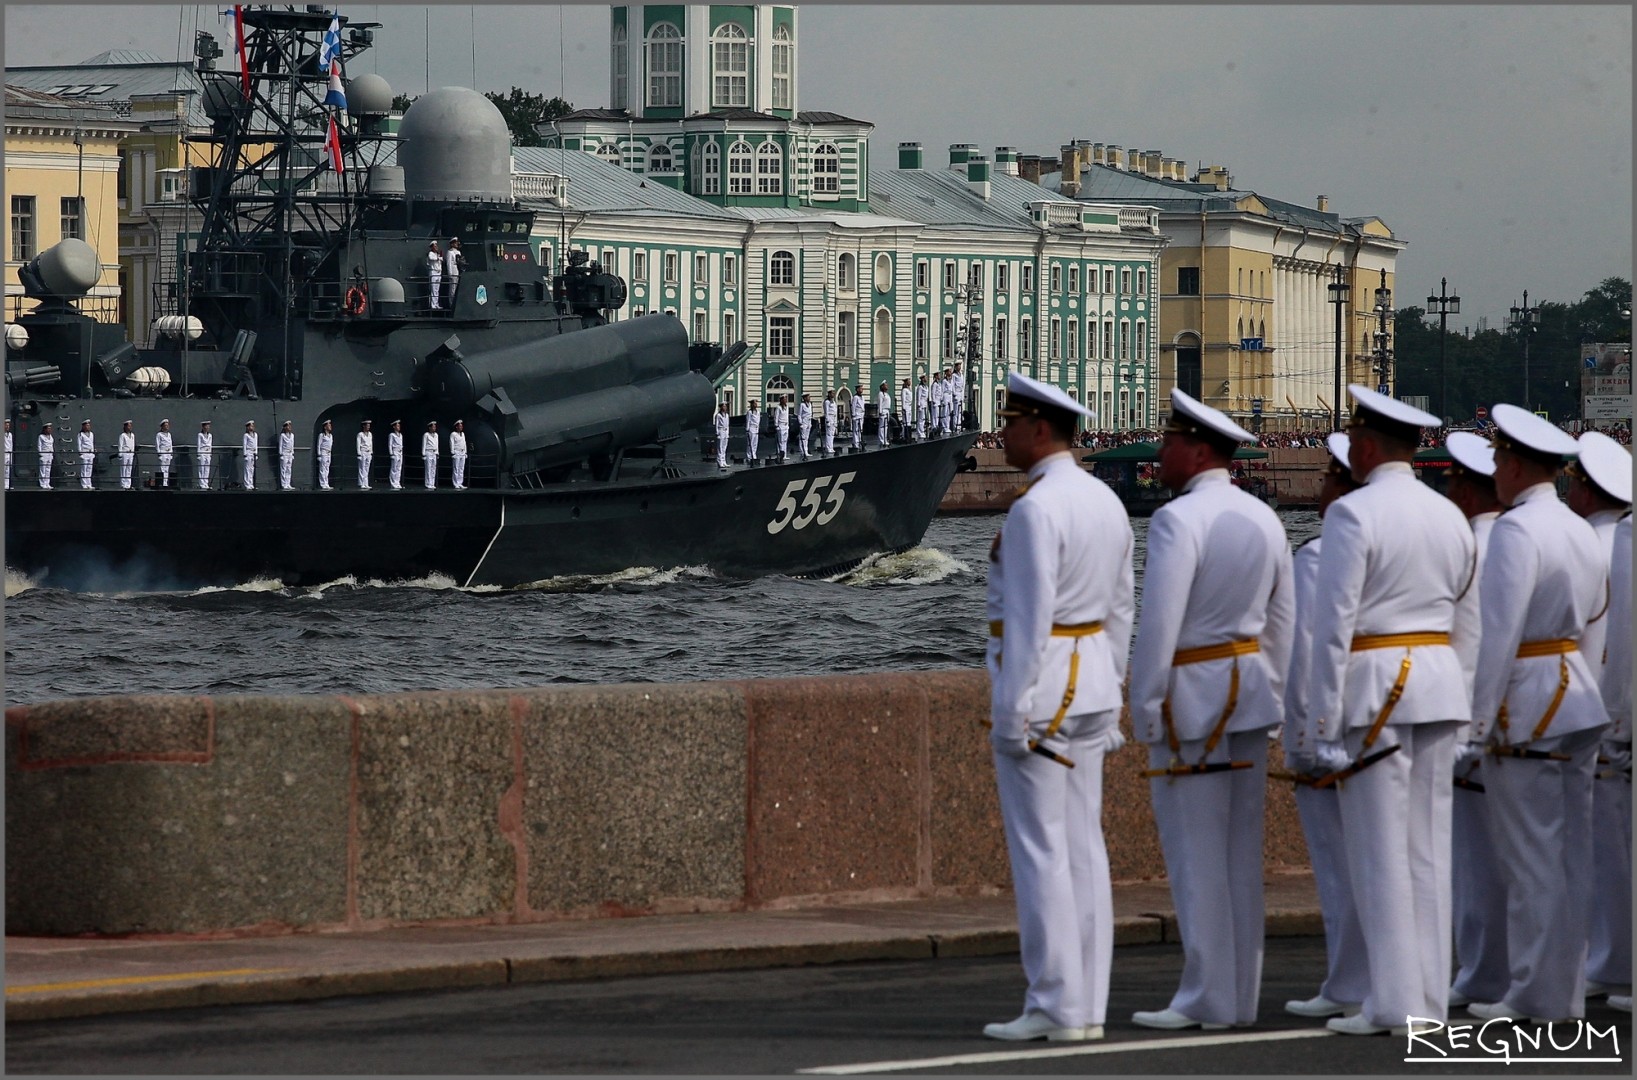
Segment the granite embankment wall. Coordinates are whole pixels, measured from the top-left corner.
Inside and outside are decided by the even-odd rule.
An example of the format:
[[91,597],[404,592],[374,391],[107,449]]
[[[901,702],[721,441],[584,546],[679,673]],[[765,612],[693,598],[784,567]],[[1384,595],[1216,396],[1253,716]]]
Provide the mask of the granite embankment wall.
[[[980,465],[976,471],[956,474],[940,506],[944,512],[999,512],[1006,508],[1012,493],[1023,480],[1023,473],[1005,464],[1003,449],[976,448],[971,452]],[[1255,474],[1267,478],[1282,507],[1311,507],[1315,505],[1328,455],[1324,448],[1272,449]],[[1083,456],[1091,451],[1076,449],[1076,456]]]
[[[758,908],[1003,891],[1009,878],[986,734],[988,679],[980,669],[921,673],[368,696],[108,697],[17,706],[6,712],[6,917],[8,933],[53,935],[364,930],[424,923],[516,923],[562,918]],[[1164,875],[1139,748],[1128,744],[1105,767],[1105,822],[1114,876],[1127,881]],[[1265,854],[1270,869],[1307,865],[1289,785],[1271,781]]]

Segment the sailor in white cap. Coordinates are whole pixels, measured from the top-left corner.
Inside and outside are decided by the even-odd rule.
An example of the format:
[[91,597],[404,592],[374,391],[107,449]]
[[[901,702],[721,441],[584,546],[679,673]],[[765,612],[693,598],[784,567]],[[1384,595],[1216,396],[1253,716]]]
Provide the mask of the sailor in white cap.
[[374,445],[371,420],[365,418],[361,423],[361,429],[356,438],[356,452],[358,468],[358,487],[363,490],[370,490],[370,477]]
[[777,447],[776,459],[780,462],[784,461],[787,453],[790,424],[790,404],[788,395],[783,395],[773,407],[773,422]]
[[889,426],[893,409],[893,396],[891,392],[889,382],[883,380],[879,387],[877,395],[878,446],[883,448],[889,445]]
[[85,490],[94,487],[92,478],[95,456],[95,441],[91,420],[85,419],[82,423],[76,442],[80,466],[79,473],[80,487]]
[[[1632,517],[1625,514],[1616,525],[1611,560],[1611,593],[1606,640],[1608,659],[1602,670],[1601,693],[1611,723],[1602,746],[1609,759],[1604,771],[1614,775],[1600,778],[1607,781],[1624,776],[1629,806],[1632,717],[1632,616],[1633,582]],[[1630,822],[1628,817],[1610,839],[1599,836],[1596,844],[1623,842],[1627,871],[1624,879],[1625,913],[1630,913],[1630,869],[1631,847]],[[1620,994],[1609,993],[1608,1004],[1631,1012],[1630,990]],[[1602,895],[1603,884],[1600,878],[1598,904],[1612,906],[1618,902],[1618,885],[1612,890],[1613,898]],[[1625,982],[1630,983],[1629,922],[1625,927],[1627,955]],[[1603,972],[1615,978],[1621,971],[1611,958],[1611,970]],[[1594,795],[1594,810],[1600,804],[1601,780]],[[1597,924],[1594,919],[1592,936],[1595,942]],[[1611,957],[1617,954],[1614,947],[1610,948]]]
[[[1295,586],[1295,629],[1284,693],[1283,751],[1297,779],[1294,794],[1315,881],[1324,929],[1327,970],[1316,997],[1286,1001],[1285,1010],[1294,1015],[1324,1019],[1358,1009],[1368,991],[1369,977],[1363,930],[1353,899],[1340,818],[1339,797],[1335,787],[1315,788],[1312,781],[1327,771],[1315,761],[1301,736],[1307,724],[1309,701],[1306,686],[1312,638],[1312,617],[1322,539],[1316,535],[1298,547],[1291,561]],[[1348,463],[1350,437],[1337,431],[1326,438],[1329,457],[1317,498],[1321,522],[1332,503],[1359,488]]]
[[45,422],[37,438],[38,480],[41,489],[49,490],[52,486],[52,468],[54,460],[54,446],[53,427],[50,422]]
[[1446,1015],[1451,962],[1450,835],[1451,772],[1458,732],[1471,716],[1469,671],[1478,629],[1474,541],[1471,529],[1455,505],[1416,479],[1412,466],[1421,428],[1439,426],[1436,416],[1354,384],[1349,450],[1351,470],[1365,485],[1331,505],[1323,523],[1319,573],[1315,592],[1306,746],[1332,772],[1317,783],[1341,780],[1339,803],[1354,899],[1365,933],[1370,986],[1358,1014],[1328,1020],[1330,1030],[1361,1035],[1407,1030],[1410,1016],[1442,1021]]
[[200,490],[209,490],[210,480],[212,469],[213,445],[213,436],[211,430],[211,421],[205,420],[200,422],[200,430],[196,440],[196,448],[195,455],[197,484]]
[[1508,950],[1512,982],[1502,999],[1468,1005],[1468,1012],[1483,1019],[1539,1018],[1542,1022],[1584,1017],[1584,973],[1592,881],[1592,786],[1598,745],[1608,720],[1591,666],[1577,645],[1587,625],[1608,599],[1602,549],[1593,528],[1559,501],[1554,484],[1566,456],[1576,453],[1576,442],[1560,429],[1522,408],[1500,403],[1493,408],[1496,494],[1509,508],[1493,526],[1481,579],[1482,633],[1473,701],[1472,740],[1487,745],[1495,757],[1485,765],[1488,805],[1495,843],[1508,883]]
[[279,486],[281,490],[290,490],[293,485],[293,465],[295,454],[295,438],[292,421],[287,420],[282,423],[277,442],[277,455],[279,463]]
[[[1474,1001],[1494,1001],[1503,996],[1510,982],[1506,934],[1506,883],[1492,839],[1482,749],[1469,742],[1459,744],[1454,767],[1451,821],[1452,853],[1451,870],[1455,960],[1457,971],[1449,992],[1450,1008],[1465,1006]],[[1494,451],[1486,439],[1471,432],[1456,431],[1449,434],[1446,445],[1451,457],[1444,494],[1467,518],[1474,535],[1479,581],[1491,531],[1503,508],[1494,488]]]
[[1018,913],[1020,949],[1028,986],[1023,1013],[1011,1022],[986,1025],[984,1035],[1006,1040],[1102,1038],[1112,953],[1112,904],[1108,860],[1101,827],[1103,757],[1123,744],[1118,723],[1134,605],[1131,528],[1123,506],[1106,486],[1081,469],[1069,450],[1079,419],[1092,413],[1060,390],[1013,372],[1003,410],[1006,462],[1028,475],[991,547],[986,604],[991,630],[986,662],[991,679],[991,743]]
[[422,440],[423,474],[424,486],[428,489],[435,489],[440,448],[436,421],[428,421]]
[[851,427],[851,434],[852,448],[856,453],[862,449],[862,436],[867,404],[864,394],[864,388],[862,383],[855,385],[854,394],[852,398]]
[[716,444],[716,459],[720,471],[728,471],[728,451],[730,431],[729,403],[724,400],[719,403],[718,409],[713,418],[713,427]]
[[465,472],[468,453],[468,446],[463,421],[457,419],[450,434],[450,446],[452,466],[452,486],[459,491],[465,489]]
[[11,421],[8,416],[4,421],[4,488],[9,490],[11,486],[13,451],[13,434]]
[[[1602,995],[1631,984],[1631,837],[1630,726],[1611,715],[1602,750],[1611,767],[1599,768],[1593,788],[1593,895],[1586,974],[1588,996]],[[1570,479],[1566,500],[1568,507],[1592,525],[1605,558],[1612,558],[1617,524],[1631,512],[1632,456],[1626,449],[1602,432],[1591,430],[1578,437],[1578,459],[1567,468]],[[1604,609],[1594,616],[1580,639],[1580,651],[1599,683],[1611,654],[1608,648],[1609,614],[1613,607],[1612,565],[1606,580]]]
[[960,362],[956,362],[952,370],[950,391],[951,405],[951,422],[954,430],[959,431],[965,428],[966,378]]
[[160,470],[160,486],[169,488],[170,484],[170,474],[174,453],[174,439],[171,429],[171,422],[167,417],[160,421],[155,437],[155,448]]
[[316,457],[318,473],[318,482],[320,490],[331,490],[330,477],[334,443],[333,422],[327,419],[323,422],[316,444]]
[[930,391],[927,379],[927,375],[922,373],[914,390],[916,439],[923,442],[927,437],[928,433],[930,406]]
[[813,410],[810,393],[804,393],[797,408],[798,443],[801,457],[805,460],[810,456],[810,440],[813,421]]
[[259,439],[253,420],[246,422],[241,446],[242,462],[242,487],[247,491],[255,489],[255,472],[256,460],[259,450]]
[[120,487],[128,491],[132,485],[136,447],[136,439],[133,426],[133,421],[128,419],[122,423],[122,430],[118,436],[117,449],[120,465]]
[[429,242],[429,250],[426,257],[426,262],[429,278],[428,292],[430,309],[435,310],[441,309],[441,287],[445,264],[444,257],[436,240]]
[[757,454],[762,416],[757,399],[749,399],[744,418],[744,422],[746,438],[746,465],[754,465],[757,461]]
[[389,472],[389,484],[392,490],[400,490],[404,457],[404,443],[401,420],[393,420],[390,425],[388,440]]
[[900,425],[899,430],[902,441],[910,442],[913,425],[914,399],[914,392],[910,379],[906,377],[902,381],[901,387],[898,394],[900,415]]
[[1223,1028],[1256,1022],[1264,934],[1263,845],[1268,729],[1279,724],[1294,623],[1294,588],[1288,539],[1276,514],[1262,501],[1231,483],[1229,468],[1238,445],[1257,438],[1219,411],[1173,388],[1172,416],[1159,449],[1159,480],[1178,495],[1154,512],[1148,531],[1143,604],[1131,661],[1130,707],[1135,736],[1147,745],[1151,796],[1184,950],[1181,981],[1167,1008],[1134,1013],[1133,1023],[1158,1029]]

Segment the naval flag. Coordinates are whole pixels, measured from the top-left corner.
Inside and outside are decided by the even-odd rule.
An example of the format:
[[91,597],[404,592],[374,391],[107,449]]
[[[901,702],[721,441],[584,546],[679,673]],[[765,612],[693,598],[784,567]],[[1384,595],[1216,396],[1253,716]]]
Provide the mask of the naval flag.
[[341,79],[341,66],[339,60],[331,61],[328,87],[324,102],[326,106],[346,111],[347,103]]
[[248,100],[251,96],[251,77],[247,57],[244,28],[244,16],[243,5],[235,4],[231,12],[234,22],[236,53],[240,69],[243,96]]
[[334,171],[338,173],[344,172],[339,130],[333,113],[328,120],[328,130],[326,144]]
[[332,63],[340,58],[341,45],[339,15],[333,15],[329,28],[324,33],[318,57],[318,67],[321,72],[330,70]]

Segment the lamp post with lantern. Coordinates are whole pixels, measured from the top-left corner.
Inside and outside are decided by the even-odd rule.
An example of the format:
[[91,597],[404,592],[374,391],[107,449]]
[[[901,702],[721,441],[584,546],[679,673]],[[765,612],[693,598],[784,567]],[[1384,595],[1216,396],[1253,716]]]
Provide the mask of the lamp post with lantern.
[[1460,313],[1460,296],[1450,295],[1447,288],[1447,277],[1441,280],[1439,295],[1429,295],[1427,313],[1440,315],[1440,391],[1438,409],[1438,414],[1447,424],[1451,418],[1448,410],[1446,354],[1447,346],[1447,319],[1449,314]]
[[1341,430],[1340,416],[1343,352],[1343,307],[1347,301],[1348,287],[1345,281],[1343,264],[1337,263],[1334,268],[1334,281],[1327,285],[1329,300],[1335,311],[1335,355],[1333,400],[1332,407],[1332,432]]
[[1388,347],[1389,338],[1388,321],[1391,311],[1391,291],[1386,284],[1385,267],[1380,270],[1380,284],[1374,291],[1374,309],[1378,318],[1378,327],[1374,335],[1375,349],[1375,362],[1379,380],[1378,391],[1389,396],[1393,396],[1393,381],[1391,369],[1392,355]]
[[1522,340],[1523,358],[1523,396],[1525,410],[1534,411],[1530,395],[1529,360],[1530,339],[1538,328],[1540,317],[1539,306],[1530,307],[1528,300],[1529,294],[1524,289],[1522,305],[1510,307],[1508,327],[1519,333]]

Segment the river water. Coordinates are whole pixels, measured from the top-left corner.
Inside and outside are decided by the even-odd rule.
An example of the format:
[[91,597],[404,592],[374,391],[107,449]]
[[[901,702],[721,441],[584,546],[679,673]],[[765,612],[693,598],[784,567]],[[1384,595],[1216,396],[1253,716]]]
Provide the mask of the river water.
[[[520,588],[458,588],[449,579],[391,583],[344,580],[313,588],[287,589],[275,582],[248,582],[234,588],[162,593],[76,593],[36,586],[8,569],[5,593],[5,704],[12,705],[72,696],[113,694],[364,693],[598,683],[794,676],[978,666],[985,646],[984,589],[988,546],[1001,519],[996,514],[935,517],[921,546],[828,580],[725,580],[700,570],[636,570],[597,578],[560,578]],[[1312,510],[1280,513],[1293,546],[1317,532],[1319,519]],[[1135,518],[1139,593],[1147,518]]]

